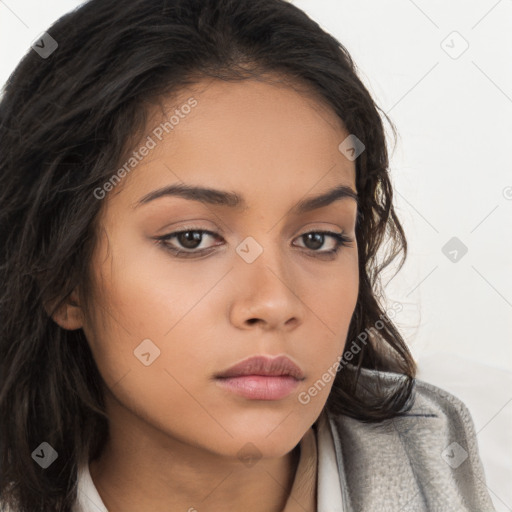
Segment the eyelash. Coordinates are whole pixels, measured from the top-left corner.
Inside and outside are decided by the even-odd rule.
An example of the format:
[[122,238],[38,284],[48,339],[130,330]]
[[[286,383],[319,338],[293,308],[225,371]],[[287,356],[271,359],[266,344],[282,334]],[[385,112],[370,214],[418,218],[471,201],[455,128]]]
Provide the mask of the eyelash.
[[[210,235],[218,238],[221,236],[216,233],[208,230],[191,228],[187,228],[155,238],[155,243],[162,246],[165,250],[170,252],[175,256],[179,258],[190,258],[199,257],[214,248],[215,246],[200,250],[181,250],[174,247],[169,244],[169,240],[175,238],[179,235],[185,233],[200,233]],[[352,247],[353,239],[342,233],[318,230],[319,231],[311,231],[301,234],[298,238],[304,237],[309,234],[318,234],[331,236],[336,242],[335,248],[327,251],[320,251],[306,248],[306,251],[311,251],[315,257],[330,256],[334,257],[342,247]]]

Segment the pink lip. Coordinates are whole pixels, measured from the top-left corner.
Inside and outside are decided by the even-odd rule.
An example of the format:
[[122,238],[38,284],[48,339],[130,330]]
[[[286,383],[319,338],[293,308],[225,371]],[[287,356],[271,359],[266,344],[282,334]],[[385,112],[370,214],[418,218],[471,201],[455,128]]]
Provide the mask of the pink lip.
[[289,376],[270,376],[250,375],[246,376],[223,378],[218,378],[217,383],[222,387],[234,393],[249,399],[260,400],[279,400],[284,398],[290,394],[299,384],[299,380]]
[[302,370],[286,356],[281,356],[274,358],[270,358],[263,356],[255,356],[247,359],[220,374],[215,375],[216,381],[223,388],[249,399],[268,400],[277,400],[287,397],[298,385],[300,380],[305,378]]

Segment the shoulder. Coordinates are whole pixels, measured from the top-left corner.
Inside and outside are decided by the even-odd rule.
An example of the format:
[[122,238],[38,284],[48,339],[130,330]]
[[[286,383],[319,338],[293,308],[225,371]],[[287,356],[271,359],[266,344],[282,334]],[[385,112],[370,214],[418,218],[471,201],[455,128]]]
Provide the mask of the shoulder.
[[[391,419],[376,423],[367,423],[341,415],[329,415],[339,466],[351,495],[346,498],[355,501],[357,506],[366,505],[361,508],[371,510],[374,505],[386,510],[386,503],[392,506],[402,505],[404,511],[438,510],[471,511],[478,510],[482,512],[495,510],[486,487],[483,468],[479,457],[476,435],[470,412],[462,401],[448,392],[424,381],[416,379],[413,391],[411,407],[408,411]],[[379,386],[391,385],[398,375],[365,370],[362,375],[362,385],[371,385],[377,382]]]
[[470,413],[466,405],[461,400],[445,390],[434,385],[415,378],[415,389],[413,407],[409,413],[423,414],[428,412],[438,418],[446,418],[446,425],[454,426],[456,424],[473,431],[473,421]]
[[415,378],[415,386],[413,392],[413,400],[411,409],[405,414],[394,419],[394,423],[417,428],[422,431],[432,431],[440,443],[443,439],[446,442],[459,439],[464,442],[470,447],[476,444],[476,435],[472,418],[470,412],[465,403],[447,391],[436,386]]
[[[443,389],[419,379],[414,379],[414,383],[409,410],[389,420],[377,423],[364,423],[371,430],[385,431],[389,430],[402,432],[418,429],[424,431],[432,430],[437,435],[444,434],[448,436],[460,434],[470,438],[475,437],[473,420],[467,407],[460,399]],[[390,394],[401,375],[389,372],[383,372],[363,369],[357,386],[362,390],[368,390],[372,388],[382,390],[389,389]],[[346,420],[344,415],[335,416],[344,423]],[[362,422],[356,423],[363,426]]]

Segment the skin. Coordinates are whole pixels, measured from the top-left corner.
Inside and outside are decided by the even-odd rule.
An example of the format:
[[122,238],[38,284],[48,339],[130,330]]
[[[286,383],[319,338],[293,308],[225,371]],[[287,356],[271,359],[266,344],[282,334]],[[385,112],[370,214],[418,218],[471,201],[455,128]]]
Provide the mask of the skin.
[[[165,105],[171,113],[193,95],[198,104],[103,201],[98,242],[91,262],[93,275],[92,313],[80,304],[78,289],[53,319],[66,329],[83,329],[106,387],[106,405],[111,433],[103,454],[89,465],[92,478],[109,512],[243,510],[247,512],[277,512],[283,509],[294,478],[298,460],[297,444],[321,413],[332,385],[332,380],[307,404],[299,403],[298,394],[307,390],[331,367],[343,350],[358,294],[358,252],[355,236],[357,201],[347,197],[299,216],[289,211],[300,201],[344,184],[355,192],[355,166],[337,147],[349,134],[337,116],[316,97],[285,85],[253,80],[230,82],[205,80]],[[212,376],[253,355],[288,355],[307,376],[290,396],[274,401],[244,399],[219,387]],[[140,198],[159,188],[181,182],[235,192],[248,203],[240,209],[169,196],[165,196],[135,207]],[[190,249],[175,238],[167,243],[187,252],[210,248],[198,258],[178,258],[154,238],[189,228],[213,231],[219,236],[204,235],[197,249]],[[336,247],[335,239],[327,236],[317,244],[300,235],[323,230],[343,233],[353,241],[331,257],[322,252]],[[252,263],[247,263],[235,250],[250,235],[264,250]],[[133,353],[146,338],[160,349],[160,355],[147,367]],[[248,467],[237,454],[251,442],[262,457]],[[162,120],[162,112],[153,109],[145,138]]]

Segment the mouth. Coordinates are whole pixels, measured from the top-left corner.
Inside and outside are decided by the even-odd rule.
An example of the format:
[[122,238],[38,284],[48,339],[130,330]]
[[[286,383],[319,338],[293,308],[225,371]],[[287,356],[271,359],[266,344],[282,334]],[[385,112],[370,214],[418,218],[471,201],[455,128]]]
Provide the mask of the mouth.
[[247,376],[223,378],[218,378],[217,382],[220,386],[229,391],[249,399],[258,400],[279,400],[285,398],[294,391],[300,381],[290,376],[272,376],[251,375]]
[[302,370],[286,356],[271,358],[264,356],[256,356],[245,360],[220,374],[215,375],[215,381],[219,386],[228,391],[246,398],[256,400],[280,400],[291,394],[305,377]]

